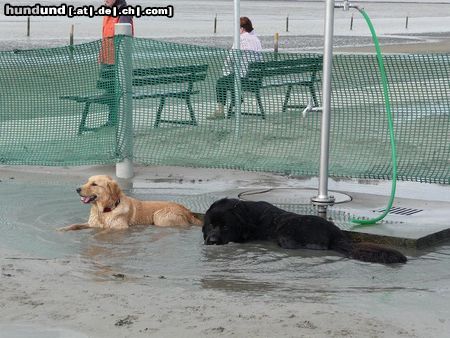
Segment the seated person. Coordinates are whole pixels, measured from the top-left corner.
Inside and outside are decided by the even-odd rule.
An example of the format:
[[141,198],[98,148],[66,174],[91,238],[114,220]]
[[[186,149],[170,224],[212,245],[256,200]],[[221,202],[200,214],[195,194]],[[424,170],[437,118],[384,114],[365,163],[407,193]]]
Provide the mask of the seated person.
[[[261,42],[254,32],[252,24],[248,17],[240,17],[240,49],[244,51],[240,53],[241,58],[239,66],[239,74],[242,82],[245,82],[247,73],[248,71],[249,63],[254,62],[259,60],[261,56],[260,53],[262,49]],[[226,58],[223,70],[223,76],[218,79],[216,89],[217,108],[213,114],[207,117],[207,119],[221,119],[225,118],[225,113],[224,113],[228,91],[231,91],[231,104],[235,105],[234,74],[233,63],[230,55]]]

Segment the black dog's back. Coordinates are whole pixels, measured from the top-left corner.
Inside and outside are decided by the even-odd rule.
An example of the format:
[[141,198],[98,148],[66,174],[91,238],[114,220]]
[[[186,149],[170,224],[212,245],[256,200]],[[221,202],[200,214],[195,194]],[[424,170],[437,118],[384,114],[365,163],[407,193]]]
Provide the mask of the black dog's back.
[[288,216],[281,218],[277,226],[279,235],[278,244],[282,247],[290,249],[300,248],[334,250],[354,259],[369,262],[390,264],[393,263],[406,263],[407,259],[403,254],[396,250],[378,244],[370,243],[353,243],[337,226],[323,218],[312,215],[300,215],[288,212]]
[[321,217],[310,215],[300,215],[280,209],[266,202],[250,202],[233,199],[222,199],[212,204],[205,215],[205,222],[203,228],[204,239],[206,244],[226,244],[230,242],[245,242],[255,240],[269,240],[276,241],[282,248],[293,249],[305,248],[309,249],[334,250],[352,258],[367,262],[390,263],[405,263],[407,259],[404,255],[393,249],[370,243],[353,243],[336,225]]
[[278,243],[281,247],[291,249],[297,249],[302,248],[327,250],[333,246],[335,241],[346,241],[344,234],[332,223],[320,217],[311,215],[301,215],[285,211],[285,212],[276,219],[274,223],[274,227]]

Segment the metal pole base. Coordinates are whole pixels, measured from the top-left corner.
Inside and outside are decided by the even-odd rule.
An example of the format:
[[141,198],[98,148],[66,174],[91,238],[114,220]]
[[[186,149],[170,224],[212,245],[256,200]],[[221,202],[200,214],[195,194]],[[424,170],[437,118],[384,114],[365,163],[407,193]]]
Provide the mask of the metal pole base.
[[325,206],[319,206],[318,209],[317,215],[322,218],[327,219],[327,207]]
[[335,200],[334,196],[316,196],[311,198],[311,201],[313,205],[319,206],[321,205],[330,206],[334,205],[335,201]]
[[311,198],[311,201],[313,205],[318,207],[318,216],[326,219],[327,217],[327,210],[328,206],[332,206],[334,204],[335,200],[334,196],[316,196]]

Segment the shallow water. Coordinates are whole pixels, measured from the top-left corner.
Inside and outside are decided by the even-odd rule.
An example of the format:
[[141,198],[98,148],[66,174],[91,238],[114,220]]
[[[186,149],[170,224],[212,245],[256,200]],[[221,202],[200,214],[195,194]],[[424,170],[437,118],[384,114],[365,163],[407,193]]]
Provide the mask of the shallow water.
[[[56,232],[57,227],[87,220],[88,207],[81,204],[74,190],[75,182],[58,180],[29,182],[19,179],[3,178],[0,184],[0,227],[2,231],[0,246],[4,251],[12,250],[20,252],[22,257],[45,259],[60,258],[69,260],[80,279],[102,281],[116,278],[125,282],[156,286],[162,290],[180,287],[186,290],[213,290],[249,297],[257,296],[269,300],[273,298],[287,302],[335,302],[352,304],[357,296],[358,302],[366,301],[368,306],[380,302],[386,306],[397,306],[404,310],[411,306],[416,314],[429,308],[437,319],[449,317],[448,301],[450,294],[450,244],[433,248],[428,252],[409,252],[409,263],[401,266],[388,266],[360,262],[344,258],[330,251],[284,250],[271,243],[230,244],[223,246],[207,246],[203,244],[201,231],[199,227],[176,228],[163,228],[140,226],[124,231],[102,234],[89,230],[74,232]],[[126,192],[141,199],[183,199],[174,195],[149,195],[147,191],[136,190]],[[370,311],[384,311],[381,307]],[[208,200],[199,197],[203,204]]]

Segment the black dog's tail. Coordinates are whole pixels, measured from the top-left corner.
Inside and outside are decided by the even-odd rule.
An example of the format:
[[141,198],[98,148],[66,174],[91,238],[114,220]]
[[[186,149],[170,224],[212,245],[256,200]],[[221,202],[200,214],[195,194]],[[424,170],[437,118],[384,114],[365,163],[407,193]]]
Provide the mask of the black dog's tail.
[[377,244],[364,242],[358,243],[352,243],[348,240],[341,239],[333,244],[331,248],[339,252],[343,253],[348,257],[362,261],[368,262],[388,264],[401,263],[407,263],[407,258],[402,253],[394,249]]
[[407,263],[407,258],[402,253],[394,249],[380,245],[372,243],[367,243],[364,242],[360,243],[353,243],[353,248],[350,257],[362,261],[389,264],[396,263]]

